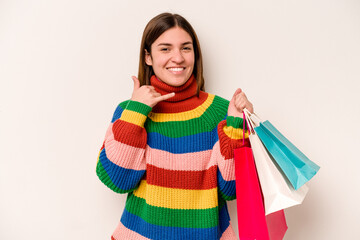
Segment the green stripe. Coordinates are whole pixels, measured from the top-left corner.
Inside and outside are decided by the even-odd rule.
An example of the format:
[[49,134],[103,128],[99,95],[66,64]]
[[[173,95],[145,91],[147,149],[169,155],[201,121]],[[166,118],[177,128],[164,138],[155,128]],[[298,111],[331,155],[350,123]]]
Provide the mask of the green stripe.
[[124,101],[119,104],[122,109],[125,109],[128,104],[129,104],[130,100],[125,100],[127,101]]
[[128,110],[134,111],[142,114],[146,116],[149,114],[152,109],[151,107],[143,103],[135,101],[130,100],[127,105],[126,108]]
[[129,193],[125,208],[131,213],[141,218],[147,222],[155,225],[173,227],[194,228],[194,226],[197,228],[210,228],[218,225],[218,207],[207,209],[172,209],[152,206],[147,204],[145,199],[139,198],[132,194],[134,193]]
[[97,167],[96,166],[96,171],[97,175],[102,182],[108,187],[112,190],[117,193],[125,193],[133,191],[135,188],[128,190],[123,190],[117,187],[112,181],[108,175],[106,171],[102,165],[100,160],[98,160]]
[[229,102],[221,97],[215,96],[213,103],[206,110],[200,117],[184,121],[155,122],[153,122],[149,117],[145,125],[147,132],[156,132],[161,134],[165,136],[174,138],[187,136],[205,132],[209,132],[213,130],[217,125],[220,121],[224,119],[226,115]]
[[236,194],[231,196],[229,196],[225,194],[219,189],[219,191],[217,192],[219,192],[221,197],[225,200],[228,201],[236,199]]
[[[243,127],[243,118],[231,116],[227,116],[226,121],[227,119],[227,126],[231,126],[235,128],[242,129]],[[246,130],[246,125],[245,128]]]

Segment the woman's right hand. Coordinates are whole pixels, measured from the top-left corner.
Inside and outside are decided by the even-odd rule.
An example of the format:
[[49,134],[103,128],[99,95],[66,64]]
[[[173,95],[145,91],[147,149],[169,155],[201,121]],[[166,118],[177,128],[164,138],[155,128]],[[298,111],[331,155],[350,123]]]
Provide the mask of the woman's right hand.
[[168,99],[174,96],[175,94],[176,93],[171,93],[164,95],[162,95],[156,91],[154,87],[150,85],[144,85],[140,87],[140,82],[135,76],[131,76],[134,82],[134,89],[132,95],[131,100],[140,102],[145,104],[151,107],[153,107],[158,103],[161,101]]

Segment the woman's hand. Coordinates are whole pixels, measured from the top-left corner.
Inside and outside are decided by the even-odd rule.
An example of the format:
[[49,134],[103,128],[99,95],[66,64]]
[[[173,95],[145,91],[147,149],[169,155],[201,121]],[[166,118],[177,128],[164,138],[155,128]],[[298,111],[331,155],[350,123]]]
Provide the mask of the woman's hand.
[[131,76],[134,82],[134,89],[132,95],[131,100],[140,102],[145,104],[151,107],[153,107],[159,102],[170,98],[174,96],[175,94],[176,93],[171,93],[164,95],[162,95],[156,91],[154,87],[150,85],[144,85],[140,87],[140,82],[135,76]]
[[228,111],[228,116],[240,117],[242,118],[243,117],[242,112],[244,108],[248,109],[252,114],[253,112],[253,107],[252,103],[248,100],[244,92],[239,88],[235,91],[235,92],[229,104]]

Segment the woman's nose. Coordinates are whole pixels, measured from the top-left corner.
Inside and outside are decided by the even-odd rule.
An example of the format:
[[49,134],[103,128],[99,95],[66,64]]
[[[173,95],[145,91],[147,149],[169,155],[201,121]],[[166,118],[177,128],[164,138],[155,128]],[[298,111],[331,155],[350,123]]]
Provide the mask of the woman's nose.
[[173,61],[177,63],[183,62],[184,60],[184,58],[182,54],[181,50],[175,50],[174,52],[173,50],[172,61]]

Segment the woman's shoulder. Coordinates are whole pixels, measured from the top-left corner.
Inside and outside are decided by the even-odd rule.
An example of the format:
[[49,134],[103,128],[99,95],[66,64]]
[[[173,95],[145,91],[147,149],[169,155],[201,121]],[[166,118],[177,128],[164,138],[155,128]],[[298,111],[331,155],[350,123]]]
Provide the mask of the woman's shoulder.
[[217,95],[205,92],[208,96],[208,103],[206,107],[206,109],[203,116],[203,119],[207,120],[211,125],[211,127],[215,127],[220,121],[226,118],[229,104],[229,101],[226,99]]
[[211,105],[212,105],[217,108],[224,109],[228,110],[228,106],[230,101],[218,95],[213,94],[208,92],[202,92],[206,94],[207,94],[209,99],[211,99]]

